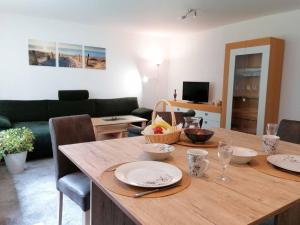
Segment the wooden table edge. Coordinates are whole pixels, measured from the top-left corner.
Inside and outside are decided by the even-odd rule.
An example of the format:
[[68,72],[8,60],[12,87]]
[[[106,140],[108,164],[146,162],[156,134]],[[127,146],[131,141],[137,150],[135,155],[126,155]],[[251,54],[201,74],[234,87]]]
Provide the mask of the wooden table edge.
[[[63,145],[62,146],[58,146],[58,149],[72,162],[88,177],[89,177],[91,185],[90,184],[90,189],[91,199],[92,201],[92,184],[96,185],[106,196],[118,206],[121,211],[127,215],[132,221],[138,225],[142,225],[142,223],[135,218],[130,212],[119,203],[109,191],[100,185],[99,186],[98,181],[89,176],[85,170],[79,164],[75,162],[71,159],[68,156],[61,148]],[[101,174],[100,172],[99,176]],[[95,142],[97,142],[96,140]]]

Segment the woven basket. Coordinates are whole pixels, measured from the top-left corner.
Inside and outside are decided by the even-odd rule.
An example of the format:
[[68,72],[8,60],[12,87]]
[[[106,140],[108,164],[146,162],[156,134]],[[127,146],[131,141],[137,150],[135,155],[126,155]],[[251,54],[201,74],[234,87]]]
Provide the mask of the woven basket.
[[161,99],[163,100],[158,101],[155,106],[152,115],[152,124],[154,123],[157,113],[158,112],[156,112],[159,105],[164,103],[168,105],[170,109],[171,116],[172,122],[171,127],[172,125],[171,131],[173,131],[167,134],[160,134],[146,135],[142,132],[143,136],[144,135],[147,142],[148,143],[157,143],[172,144],[178,142],[180,138],[181,130],[177,130],[176,125],[176,120],[173,107],[167,100]]

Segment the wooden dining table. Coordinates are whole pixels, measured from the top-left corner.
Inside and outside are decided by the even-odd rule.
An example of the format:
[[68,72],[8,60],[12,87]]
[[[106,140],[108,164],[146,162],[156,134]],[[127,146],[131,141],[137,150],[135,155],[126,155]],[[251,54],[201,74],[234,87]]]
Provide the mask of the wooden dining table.
[[[59,146],[60,150],[90,178],[91,182],[91,225],[131,225],[135,224],[152,225],[235,225],[258,224],[271,217],[276,216],[277,225],[300,225],[300,182],[274,177],[261,172],[247,165],[230,165],[226,171],[226,175],[231,178],[231,182],[225,183],[214,180],[221,172],[221,166],[218,160],[216,148],[207,148],[210,164],[205,176],[198,178],[192,177],[190,186],[181,192],[168,196],[156,198],[136,198],[123,196],[112,192],[105,188],[100,179],[102,173],[108,168],[114,165],[126,162],[144,160],[149,160],[143,151],[141,146],[146,143],[144,137],[127,138]],[[260,154],[264,154],[261,150],[261,137],[224,129],[214,129],[216,138],[227,140],[232,139],[233,145],[242,146],[256,150]],[[174,144],[176,149],[165,162],[175,165],[184,171],[188,171],[188,165],[186,157],[186,150],[191,148]],[[300,145],[280,141],[279,153],[300,154]]]

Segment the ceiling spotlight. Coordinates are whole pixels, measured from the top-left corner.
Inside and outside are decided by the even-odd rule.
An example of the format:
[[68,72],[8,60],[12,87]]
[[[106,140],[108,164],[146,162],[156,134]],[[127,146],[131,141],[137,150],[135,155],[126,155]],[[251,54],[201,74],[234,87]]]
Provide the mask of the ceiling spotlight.
[[183,19],[181,20],[184,20],[189,17],[192,16],[195,18],[196,16],[197,18],[197,10],[195,9],[188,9],[186,13],[187,14],[185,14],[179,18]]

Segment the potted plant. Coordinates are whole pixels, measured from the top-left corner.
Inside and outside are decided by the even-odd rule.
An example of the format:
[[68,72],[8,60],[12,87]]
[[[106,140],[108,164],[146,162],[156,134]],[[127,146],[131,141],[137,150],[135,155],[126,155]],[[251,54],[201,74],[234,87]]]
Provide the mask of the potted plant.
[[3,157],[9,172],[13,174],[23,172],[25,167],[25,163],[28,151],[33,151],[33,142],[34,138],[33,134],[30,129],[24,127],[22,128],[17,128],[5,130],[0,132],[0,161]]

